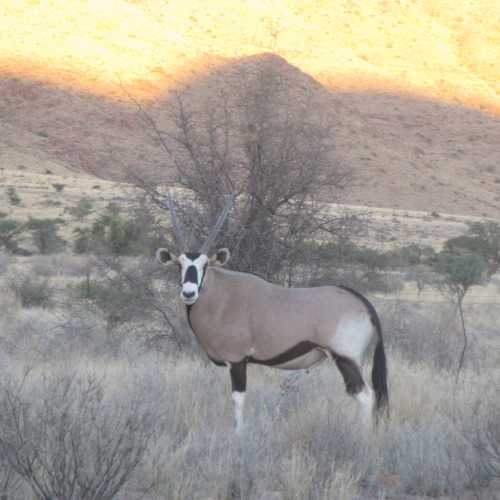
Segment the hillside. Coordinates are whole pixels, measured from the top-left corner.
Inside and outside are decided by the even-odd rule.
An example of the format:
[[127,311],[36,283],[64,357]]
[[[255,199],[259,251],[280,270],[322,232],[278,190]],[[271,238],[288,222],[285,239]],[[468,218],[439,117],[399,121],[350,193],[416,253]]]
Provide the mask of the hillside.
[[496,63],[500,58],[500,6],[494,0],[445,2],[418,1],[296,2],[242,2],[212,1],[209,9],[200,1],[179,2],[154,0],[132,1],[118,0],[77,2],[20,0],[2,9],[0,52],[0,167],[58,174],[85,170],[106,179],[123,179],[127,170],[169,177],[167,159],[141,121],[127,93],[140,101],[160,122],[175,90],[189,88],[190,99],[209,99],[237,69],[263,62],[281,70],[292,88],[314,94],[315,109],[334,116],[335,161],[354,171],[357,184],[338,201],[346,203],[411,210],[498,217],[500,206],[500,70]]

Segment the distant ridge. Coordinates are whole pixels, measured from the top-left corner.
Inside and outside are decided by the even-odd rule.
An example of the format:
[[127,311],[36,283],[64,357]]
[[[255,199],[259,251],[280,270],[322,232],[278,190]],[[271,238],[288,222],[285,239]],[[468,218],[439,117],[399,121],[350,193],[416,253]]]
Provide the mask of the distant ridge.
[[141,122],[127,92],[139,99],[160,122],[174,90],[189,88],[190,98],[202,101],[225,85],[232,86],[244,69],[266,64],[283,73],[298,100],[302,92],[312,96],[315,109],[335,117],[335,160],[356,174],[356,186],[341,194],[341,203],[496,217],[500,211],[500,107],[500,30],[500,4],[494,0],[403,3],[379,0],[338,3],[333,10],[329,1],[302,2],[289,0],[271,5],[264,2],[242,3],[239,8],[225,0],[213,0],[208,11],[201,0],[163,2],[159,0],[94,2],[94,11],[86,3],[19,0],[4,8],[5,15],[0,17],[0,92],[0,167],[36,170],[49,163],[52,170],[77,172],[83,170],[104,178],[123,179],[126,171],[136,171],[169,180],[168,159]]

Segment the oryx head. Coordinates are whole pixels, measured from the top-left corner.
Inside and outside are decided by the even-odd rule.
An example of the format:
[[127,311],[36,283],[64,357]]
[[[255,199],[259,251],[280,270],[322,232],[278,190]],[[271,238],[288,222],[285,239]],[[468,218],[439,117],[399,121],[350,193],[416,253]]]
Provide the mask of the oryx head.
[[225,265],[230,257],[230,253],[228,249],[222,248],[211,254],[209,249],[215,240],[233,205],[234,201],[234,197],[230,195],[223,210],[219,216],[214,226],[199,251],[195,252],[190,252],[186,251],[186,240],[183,232],[178,220],[174,204],[169,192],[167,196],[168,207],[170,211],[173,231],[181,253],[177,256],[165,248],[159,248],[156,253],[157,258],[159,262],[165,265],[176,263],[180,269],[181,281],[181,287],[180,298],[187,305],[193,305],[197,300],[204,283],[205,274],[209,264],[221,265]]

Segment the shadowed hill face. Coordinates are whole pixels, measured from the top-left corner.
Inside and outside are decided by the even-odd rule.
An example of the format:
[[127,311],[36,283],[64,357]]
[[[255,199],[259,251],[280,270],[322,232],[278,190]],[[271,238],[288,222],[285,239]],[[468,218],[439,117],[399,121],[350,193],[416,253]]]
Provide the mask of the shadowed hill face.
[[[286,83],[287,95],[284,101],[292,117],[305,114],[313,119],[331,121],[335,149],[332,153],[332,162],[352,171],[357,178],[354,188],[341,194],[341,202],[358,204],[498,217],[500,176],[500,119],[462,107],[398,94],[332,91],[278,56],[262,55],[219,64],[213,71],[202,71],[184,87],[178,87],[178,92],[194,113],[220,104],[221,96],[232,104],[243,89],[252,87],[252,79],[258,71],[278,73]],[[172,179],[171,161],[138,115],[135,105],[124,95],[121,102],[19,79],[0,79],[1,104],[0,141],[2,145],[1,167],[18,168],[18,154],[22,150],[24,167],[35,168],[40,158],[74,170],[82,169],[107,178],[123,178],[127,171],[138,172],[163,180]],[[169,93],[146,108],[162,127],[169,128],[169,114],[176,101],[176,94]],[[279,114],[284,108],[279,105],[275,111]]]

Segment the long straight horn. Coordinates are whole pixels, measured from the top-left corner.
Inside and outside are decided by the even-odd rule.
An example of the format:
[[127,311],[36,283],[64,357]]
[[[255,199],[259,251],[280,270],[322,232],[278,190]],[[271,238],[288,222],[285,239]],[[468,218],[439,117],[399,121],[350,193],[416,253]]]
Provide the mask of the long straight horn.
[[210,232],[202,247],[200,251],[203,254],[207,254],[221,229],[230,212],[233,207],[234,203],[234,194],[229,194],[227,197],[226,205],[219,216],[214,226]]
[[172,226],[175,238],[176,238],[178,246],[180,251],[186,251],[186,241],[185,237],[178,220],[176,211],[173,199],[169,191],[167,194],[167,202],[171,217]]

